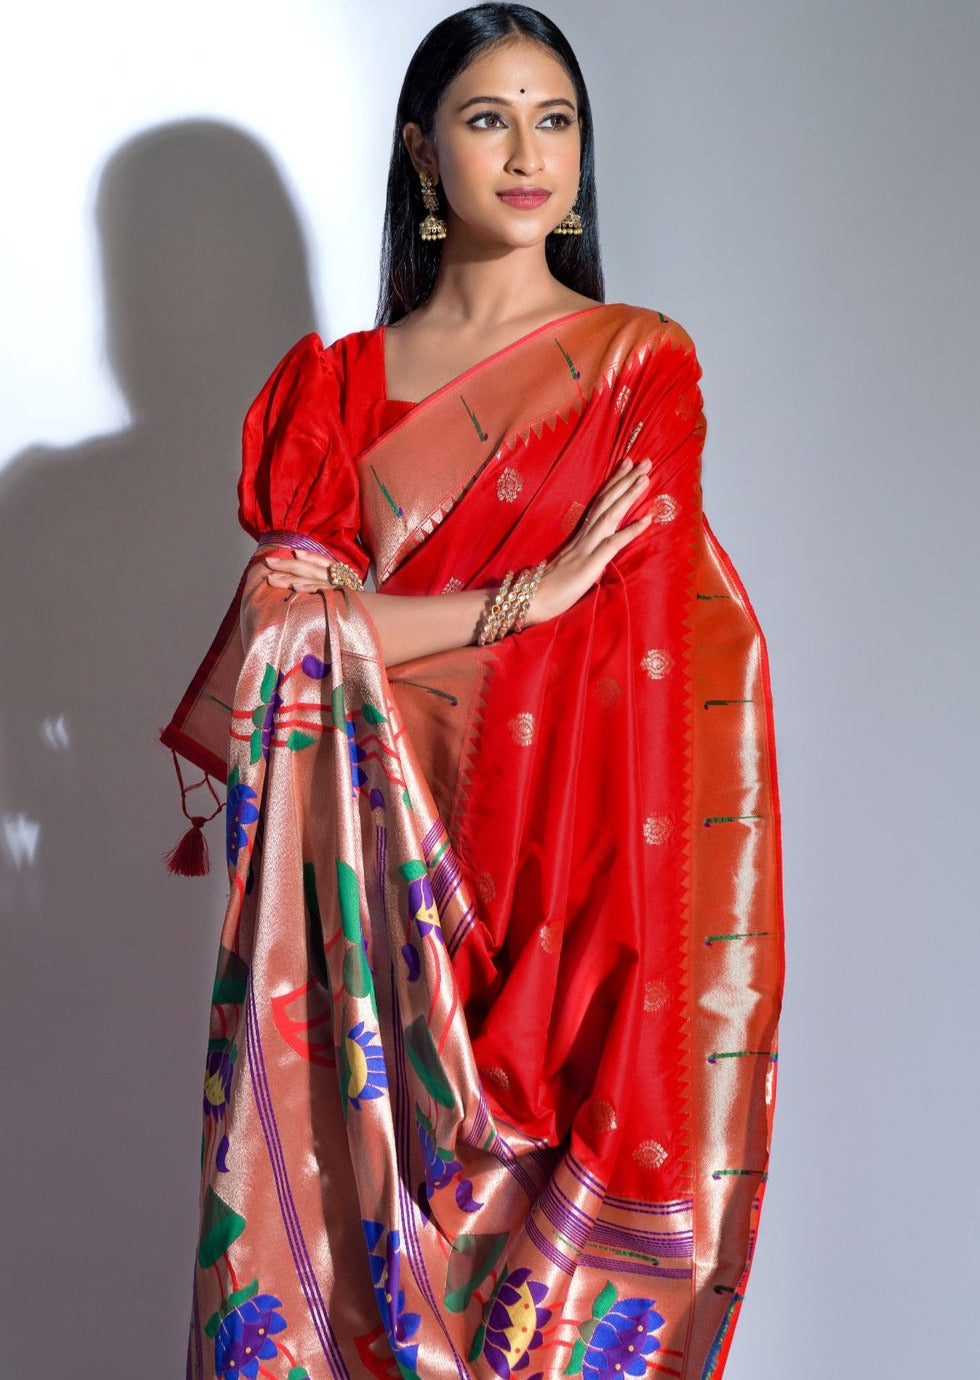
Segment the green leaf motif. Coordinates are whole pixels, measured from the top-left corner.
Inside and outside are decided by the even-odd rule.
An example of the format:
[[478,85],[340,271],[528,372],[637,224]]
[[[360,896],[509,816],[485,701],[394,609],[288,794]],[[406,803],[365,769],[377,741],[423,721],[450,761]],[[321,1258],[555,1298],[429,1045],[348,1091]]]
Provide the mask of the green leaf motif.
[[263,754],[262,735],[261,731],[256,731],[252,733],[250,741],[250,764],[254,765],[261,759]]
[[231,1294],[228,1298],[223,1301],[218,1311],[213,1314],[206,1325],[205,1330],[208,1336],[214,1338],[223,1320],[242,1303],[255,1296],[259,1290],[259,1284],[256,1277],[247,1285]]
[[616,1290],[611,1281],[607,1281],[606,1285],[594,1301],[592,1312],[592,1317],[597,1321],[602,1319],[616,1300]]
[[373,725],[381,724],[387,722],[386,717],[373,705],[369,702],[365,702],[362,707],[362,712],[366,722]]
[[232,1243],[242,1234],[246,1226],[245,1219],[237,1213],[208,1186],[202,1217],[201,1238],[198,1251],[198,1263],[203,1270],[213,1266]]
[[424,863],[418,860],[411,860],[399,865],[398,871],[404,879],[408,881],[412,881],[420,878],[426,875],[427,870]]
[[[457,1313],[464,1313],[475,1292],[495,1267],[508,1241],[508,1233],[462,1233],[455,1239],[447,1266],[447,1271],[445,1303],[448,1310]],[[478,1350],[470,1354],[472,1361],[479,1354]],[[482,1350],[482,1337],[479,1345]]]
[[248,965],[233,951],[220,945],[211,1000],[213,1005],[238,1004],[244,1001],[247,989]]
[[358,944],[345,950],[343,962],[343,980],[345,989],[353,996],[362,997],[371,995],[373,984],[362,945]]
[[477,1328],[472,1345],[467,1357],[468,1362],[473,1362],[477,1360],[482,1352],[486,1331],[486,1323],[481,1323]]
[[290,750],[299,750],[313,744],[316,740],[314,737],[293,728],[288,737],[286,745]]
[[581,1373],[584,1359],[587,1349],[586,1344],[579,1339],[574,1346],[569,1363],[564,1372],[565,1375],[576,1375]]
[[277,668],[270,663],[267,663],[260,689],[260,698],[267,704],[271,699],[276,687],[278,676]]
[[341,918],[344,937],[350,942],[360,944],[362,936],[360,917],[360,893],[358,877],[354,869],[339,858],[336,863]]
[[227,1313],[232,1311],[248,1299],[255,1296],[259,1291],[259,1285],[256,1277],[247,1285],[232,1293],[224,1303],[223,1308]]
[[424,1016],[419,1016],[405,1031],[406,1047],[411,1064],[423,1085],[436,1102],[447,1108],[453,1108],[455,1104],[453,1093],[438,1055],[434,1041]]
[[337,728],[344,725],[346,716],[345,709],[344,687],[342,683],[333,688],[331,695],[331,709],[334,725]]

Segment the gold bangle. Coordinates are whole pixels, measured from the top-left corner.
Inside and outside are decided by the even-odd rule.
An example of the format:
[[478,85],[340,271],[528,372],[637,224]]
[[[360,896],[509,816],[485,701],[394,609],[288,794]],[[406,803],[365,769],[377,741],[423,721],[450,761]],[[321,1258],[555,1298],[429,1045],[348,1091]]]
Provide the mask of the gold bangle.
[[494,640],[501,640],[510,632],[523,595],[523,590],[526,579],[526,572],[521,572],[514,580],[511,586],[501,603],[496,626]]
[[514,622],[514,631],[519,632],[524,629],[528,612],[547,563],[543,559],[533,570],[527,572],[528,578],[522,591],[522,602]]
[[508,571],[488,608],[484,610],[479,622],[477,644],[482,647],[497,639],[503,605],[508,596],[513,577],[513,571]]
[[502,639],[512,631],[518,632],[523,629],[529,609],[547,562],[542,560],[536,567],[523,570],[515,577],[512,571],[507,572],[490,605],[481,616],[478,626],[477,644],[481,647]]

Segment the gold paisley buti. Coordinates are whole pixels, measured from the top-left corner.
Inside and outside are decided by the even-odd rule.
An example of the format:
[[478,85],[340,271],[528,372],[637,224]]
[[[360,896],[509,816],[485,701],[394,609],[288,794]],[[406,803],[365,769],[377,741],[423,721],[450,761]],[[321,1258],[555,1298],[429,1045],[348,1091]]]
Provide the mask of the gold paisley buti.
[[597,1131],[606,1134],[616,1129],[618,1124],[614,1106],[608,1099],[596,1097],[591,1100],[589,1110],[590,1120]]
[[535,718],[533,713],[526,711],[515,715],[509,722],[508,727],[514,742],[523,747],[529,746],[533,743],[535,734]]
[[621,687],[615,678],[607,676],[598,677],[592,688],[593,697],[602,708],[609,708],[616,704],[621,695]]
[[497,481],[496,490],[497,498],[502,502],[511,503],[517,500],[523,488],[523,479],[519,472],[509,465],[500,474]]
[[586,506],[583,502],[576,500],[571,502],[563,514],[559,525],[563,536],[570,536],[577,526],[585,510]]
[[666,1148],[658,1141],[650,1139],[644,1141],[637,1145],[633,1152],[633,1160],[642,1168],[652,1170],[658,1169],[666,1162],[668,1155]]
[[488,904],[497,898],[497,889],[493,878],[488,871],[480,871],[475,878],[475,884],[478,896],[484,904]]
[[670,1000],[670,992],[666,983],[660,979],[648,979],[644,986],[644,995],[643,1006],[645,1012],[655,1012],[663,1009]]
[[674,665],[674,659],[666,649],[658,648],[652,648],[646,652],[641,661],[641,666],[648,677],[653,680],[660,680],[669,675]]
[[647,844],[657,846],[665,844],[670,838],[674,831],[673,822],[669,815],[649,815],[644,821],[643,830],[644,839]]
[[548,922],[540,926],[538,932],[539,942],[543,951],[551,956],[561,950],[562,934],[561,925],[557,922]]
[[629,456],[633,446],[643,430],[645,423],[640,420],[633,428],[627,440],[624,452],[624,458]]
[[653,498],[648,511],[653,521],[662,524],[669,523],[675,519],[679,511],[679,505],[673,497],[666,493],[660,493]]

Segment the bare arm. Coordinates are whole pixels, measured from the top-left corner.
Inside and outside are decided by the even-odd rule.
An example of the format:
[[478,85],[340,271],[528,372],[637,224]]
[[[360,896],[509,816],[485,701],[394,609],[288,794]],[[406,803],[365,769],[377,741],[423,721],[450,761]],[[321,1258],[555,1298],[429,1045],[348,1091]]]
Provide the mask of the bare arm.
[[[647,490],[650,461],[624,462],[596,495],[579,528],[545,570],[526,621],[528,627],[562,614],[599,580],[608,562],[646,528],[650,517],[641,517],[620,528],[620,522]],[[493,592],[483,589],[428,596],[404,596],[373,592],[359,594],[378,631],[386,666],[476,642],[479,618]],[[293,557],[265,557],[270,585],[310,593],[329,586],[327,571],[331,558],[305,552]]]

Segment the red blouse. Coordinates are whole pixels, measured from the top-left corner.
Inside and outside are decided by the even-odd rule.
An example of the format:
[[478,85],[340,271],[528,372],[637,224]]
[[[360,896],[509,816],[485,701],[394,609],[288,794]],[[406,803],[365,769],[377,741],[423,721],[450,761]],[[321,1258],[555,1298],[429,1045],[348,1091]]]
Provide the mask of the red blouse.
[[270,531],[298,532],[315,539],[365,577],[371,557],[359,541],[360,503],[355,457],[415,404],[387,398],[382,328],[350,333],[325,348],[318,333],[306,334],[283,357],[249,409],[243,427],[243,460],[238,488],[240,524],[255,538]]

